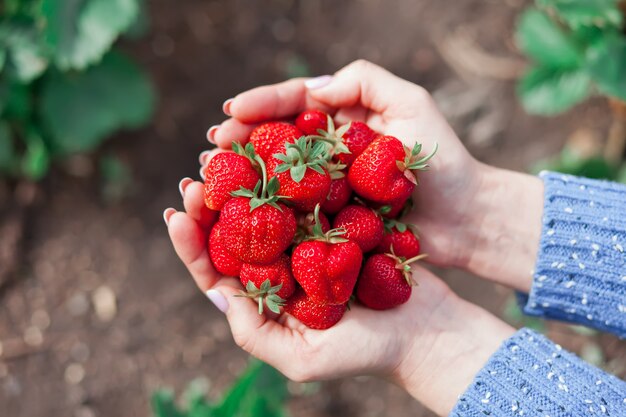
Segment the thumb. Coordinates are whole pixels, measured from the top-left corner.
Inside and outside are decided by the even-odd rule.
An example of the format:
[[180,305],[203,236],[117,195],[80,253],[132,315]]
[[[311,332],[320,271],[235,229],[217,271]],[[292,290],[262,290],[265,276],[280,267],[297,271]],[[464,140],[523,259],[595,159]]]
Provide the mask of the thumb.
[[[408,109],[415,114],[419,104],[428,94],[425,90],[417,85],[402,79],[398,77],[379,66],[364,60],[358,60],[338,71],[333,77],[331,81],[320,86],[317,82],[306,83],[310,96],[314,99],[335,108],[345,108],[359,105],[381,114],[392,110],[396,111],[402,108],[405,113]],[[402,114],[393,114],[397,117],[402,117]]]

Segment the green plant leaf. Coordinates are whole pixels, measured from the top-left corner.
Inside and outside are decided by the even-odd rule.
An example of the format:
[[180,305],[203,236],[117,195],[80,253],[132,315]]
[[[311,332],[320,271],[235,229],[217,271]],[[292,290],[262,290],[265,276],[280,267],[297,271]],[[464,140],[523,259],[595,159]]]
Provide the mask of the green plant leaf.
[[583,69],[563,70],[557,70],[539,67],[530,69],[518,83],[517,91],[524,107],[529,113],[545,115],[551,115],[560,113],[589,97],[591,84],[589,75]]
[[19,26],[5,23],[0,26],[0,46],[4,51],[4,62],[3,69],[14,79],[24,83],[28,83],[41,75],[46,69],[48,65],[48,61],[38,41],[37,34],[33,28]]
[[582,26],[592,26],[605,27],[609,26],[616,27],[620,27],[623,21],[623,17],[619,9],[619,0],[537,0],[537,4],[541,7],[549,9],[556,13],[565,23],[574,28]]
[[40,133],[34,126],[28,126],[25,133],[26,150],[22,158],[21,170],[24,175],[36,181],[42,178],[47,173],[50,162],[50,156]]
[[582,54],[572,37],[570,37],[554,22],[544,13],[534,8],[530,8],[524,12],[519,22],[516,34],[516,39],[519,47],[535,61],[545,66],[560,68],[570,68],[578,66],[582,58]]
[[16,82],[12,82],[7,80],[2,80],[0,83],[0,112],[6,119],[16,121],[14,120],[25,122],[29,117],[32,110],[32,85],[27,85]]
[[594,46],[589,48],[587,52],[587,68],[598,88],[604,94],[626,100],[626,39],[624,36],[616,35],[605,38],[603,42],[599,43]]
[[151,403],[154,417],[186,417],[182,412],[180,412],[176,406],[173,392],[166,390],[158,390],[153,393],[151,400]]
[[139,8],[137,0],[42,0],[42,10],[46,18],[46,23],[44,31],[44,40],[53,52],[53,60],[57,67],[64,70],[71,69],[82,69],[100,60],[120,34],[128,29],[137,19]]
[[100,65],[93,67],[82,73],[63,73],[53,70],[43,81],[41,96],[41,118],[51,134],[51,143],[57,152],[64,154],[74,152],[91,150],[107,136],[122,128],[137,128],[148,121],[153,111],[155,95],[148,77],[130,59],[119,53],[113,52],[105,56]]

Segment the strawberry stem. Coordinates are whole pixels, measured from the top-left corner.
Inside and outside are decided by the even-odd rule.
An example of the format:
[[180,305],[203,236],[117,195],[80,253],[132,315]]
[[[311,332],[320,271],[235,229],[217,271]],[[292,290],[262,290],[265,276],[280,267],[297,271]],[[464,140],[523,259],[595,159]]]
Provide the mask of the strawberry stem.
[[412,263],[425,258],[429,255],[426,254],[421,254],[419,255],[404,261],[400,264],[398,265],[402,267],[407,266]]

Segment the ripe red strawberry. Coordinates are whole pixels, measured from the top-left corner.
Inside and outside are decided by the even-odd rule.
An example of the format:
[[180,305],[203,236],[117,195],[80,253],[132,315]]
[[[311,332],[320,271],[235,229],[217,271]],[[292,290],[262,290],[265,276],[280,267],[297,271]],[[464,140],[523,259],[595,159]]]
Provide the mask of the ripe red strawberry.
[[388,203],[408,199],[418,181],[413,170],[424,170],[428,167],[427,162],[435,153],[437,149],[437,144],[431,153],[421,158],[417,157],[423,147],[416,143],[413,149],[409,150],[396,138],[392,136],[381,136],[372,142],[367,148],[354,162],[350,168],[348,175],[348,179],[353,190],[363,198],[380,203]]
[[368,146],[376,137],[377,133],[371,129],[365,123],[354,121],[349,124],[350,128],[342,135],[342,140],[346,147],[349,149],[350,153],[339,153],[335,156],[339,161],[348,166],[350,166],[358,156],[362,154]]
[[258,299],[259,305],[259,315],[263,310],[263,303],[264,299],[269,309],[279,314],[279,307],[283,305],[285,299],[289,298],[295,291],[296,285],[291,272],[290,259],[287,255],[283,254],[276,261],[268,265],[260,265],[244,263],[241,269],[240,276],[241,282],[247,290],[245,296]]
[[[305,240],[305,238],[309,236],[314,234],[315,218],[313,213],[301,213],[296,216],[297,222],[297,228],[296,235],[294,239],[294,243],[298,244]],[[330,229],[330,223],[328,219],[324,214],[320,212],[319,215],[319,221],[320,219],[322,233],[327,233]]]
[[278,179],[280,186],[278,193],[282,196],[287,197],[290,204],[299,211],[312,212],[317,204],[321,204],[326,198],[329,192],[331,184],[331,177],[325,167],[327,163],[325,158],[326,147],[324,143],[314,141],[301,136],[295,143],[286,145],[283,153],[277,153],[268,161],[268,169],[270,173],[270,177],[274,176]]
[[375,249],[376,253],[393,253],[397,256],[402,258],[409,259],[419,255],[420,251],[420,243],[415,233],[407,225],[393,221],[390,223],[385,220],[385,232],[382,239],[379,244]]
[[234,141],[232,145],[234,152],[226,152],[215,155],[209,162],[205,170],[205,204],[209,209],[218,211],[222,209],[223,205],[232,198],[231,192],[238,190],[242,187],[252,189],[257,183],[261,177],[257,170],[258,164],[255,160],[254,149],[251,144],[246,145],[245,149]]
[[370,208],[358,205],[348,205],[338,213],[333,222],[333,228],[338,229],[344,229],[346,232],[342,237],[358,244],[364,254],[370,251],[378,245],[382,239],[384,231],[384,225],[382,220],[376,212]]
[[347,205],[352,195],[352,190],[346,177],[333,179],[330,186],[330,191],[325,201],[323,202],[321,207],[322,211],[328,214],[335,214]]
[[367,260],[359,277],[359,282],[356,293],[358,300],[366,306],[373,309],[380,310],[389,309],[404,303],[409,299],[412,291],[413,281],[410,267],[410,263],[422,258],[424,255],[405,261],[391,254],[374,254]]
[[[359,273],[362,259],[362,252],[357,244],[341,237],[343,231],[331,230],[324,234],[319,226],[317,219],[314,235],[294,248],[292,255],[292,271],[295,278],[309,297],[315,302],[321,304],[345,304],[350,298]],[[315,211],[315,217],[319,219],[319,205]]]
[[321,330],[330,328],[340,321],[346,310],[346,304],[340,304],[335,305],[327,304],[316,304],[302,289],[298,289],[292,297],[285,303],[285,312],[295,317],[309,328]]
[[294,143],[299,137],[303,136],[303,132],[292,124],[285,122],[269,122],[258,126],[250,133],[249,142],[253,144],[257,154],[265,161],[267,162],[274,153],[278,151],[282,151],[283,147],[286,143]]
[[309,135],[318,135],[320,130],[326,131],[328,126],[328,119],[329,115],[322,111],[318,110],[307,110],[303,112],[296,118],[295,123],[296,127],[301,130],[304,134]]
[[259,157],[259,161],[262,171],[262,186],[260,181],[253,191],[242,189],[233,193],[234,197],[226,203],[221,211],[219,220],[222,224],[224,244],[228,251],[244,262],[259,264],[268,264],[274,262],[290,245],[295,235],[296,229],[296,222],[294,213],[290,208],[279,202],[280,197],[275,195],[279,187],[277,179],[273,177],[268,183],[265,165]]
[[239,275],[242,267],[242,262],[229,252],[226,248],[223,241],[223,230],[221,223],[217,222],[213,227],[210,233],[208,245],[210,258],[216,270],[222,274],[235,277]]

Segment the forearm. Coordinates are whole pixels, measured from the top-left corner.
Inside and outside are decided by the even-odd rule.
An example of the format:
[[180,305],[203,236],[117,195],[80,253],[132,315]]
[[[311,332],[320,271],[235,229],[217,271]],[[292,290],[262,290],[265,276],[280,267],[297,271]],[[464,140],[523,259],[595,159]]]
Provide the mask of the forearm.
[[480,190],[468,210],[472,212],[471,220],[467,223],[464,235],[473,249],[466,265],[461,266],[475,274],[523,292],[528,292],[531,288],[533,271],[537,255],[541,233],[541,223],[544,199],[542,182],[539,178],[529,175],[482,165]]

